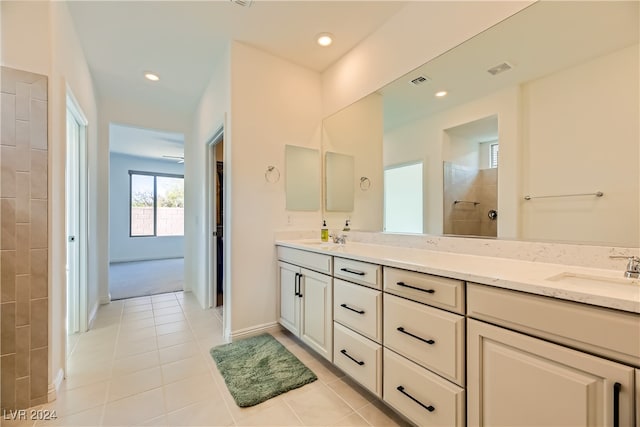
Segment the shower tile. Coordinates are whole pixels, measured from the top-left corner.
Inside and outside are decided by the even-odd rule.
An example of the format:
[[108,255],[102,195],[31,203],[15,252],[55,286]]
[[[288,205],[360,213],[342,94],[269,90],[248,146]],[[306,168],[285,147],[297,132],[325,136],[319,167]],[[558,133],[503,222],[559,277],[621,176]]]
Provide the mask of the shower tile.
[[8,198],[12,198],[16,196],[16,172],[15,168],[16,160],[16,147],[0,146],[0,166],[1,170],[0,185],[0,197]]
[[31,285],[31,277],[28,275],[21,275],[16,277],[16,326],[18,327],[28,325],[30,324],[30,315]]
[[47,170],[48,152],[41,150],[31,150],[31,162],[30,166],[31,176],[31,199],[47,199]]
[[29,122],[19,120],[15,122],[15,135],[16,157],[16,162],[15,169],[19,172],[29,172],[31,167],[30,162],[30,129]]
[[0,396],[2,403],[2,409],[15,409],[15,355],[11,354],[0,357],[0,375],[1,379],[0,386],[1,387]]
[[0,217],[1,221],[0,242],[0,249],[5,250],[16,250],[16,199],[0,199],[0,211],[1,209]]
[[16,261],[15,257],[16,253],[15,251],[6,251],[0,251],[1,289],[0,289],[2,296],[1,300],[3,303],[15,301],[16,296],[15,292],[16,268]]
[[44,298],[48,296],[47,269],[48,269],[48,257],[46,249],[32,249],[31,252],[31,299]]
[[30,121],[30,109],[31,107],[30,103],[31,99],[31,85],[24,82],[20,81],[16,83],[16,120]]
[[31,199],[31,249],[46,249],[48,240],[47,237],[47,200]]
[[14,301],[9,303],[3,303],[1,306],[2,311],[1,316],[1,354],[4,355],[15,353],[16,343],[15,312],[16,309]]
[[29,376],[30,372],[30,326],[23,326],[16,329],[16,377],[21,378],[19,377]]
[[23,72],[7,67],[0,67],[0,91],[3,93],[11,94],[15,95],[16,91],[16,83],[20,80],[19,77]]
[[16,224],[16,260],[15,273],[18,275],[23,275],[30,274],[31,257],[30,254],[30,224]]
[[16,172],[16,223],[30,223],[30,174],[27,172]]
[[31,401],[37,399],[44,397],[46,398],[48,389],[48,368],[47,355],[48,351],[47,347],[31,350],[30,359],[31,394],[30,392]]
[[31,84],[31,95],[32,99],[35,99],[43,101],[47,101],[48,97],[47,90],[47,77],[39,78]]
[[30,379],[27,375],[27,377],[17,378],[15,387],[16,405],[17,408],[26,408],[30,406],[30,395],[29,391],[30,387]]
[[0,106],[1,111],[0,124],[0,144],[2,145],[15,146],[15,95],[2,93],[0,96],[1,105]]
[[47,346],[48,334],[47,318],[48,312],[48,301],[45,297],[44,299],[31,300],[31,311],[30,315],[31,335],[31,348],[36,349]]
[[31,118],[30,122],[31,138],[31,148],[46,150],[47,148],[47,102],[36,100],[31,100]]

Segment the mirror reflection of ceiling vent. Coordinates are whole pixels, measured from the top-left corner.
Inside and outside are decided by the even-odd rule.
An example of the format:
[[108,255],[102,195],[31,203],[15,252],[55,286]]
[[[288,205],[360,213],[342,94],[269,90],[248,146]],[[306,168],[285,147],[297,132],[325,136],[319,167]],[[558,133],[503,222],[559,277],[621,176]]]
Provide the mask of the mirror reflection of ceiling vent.
[[428,82],[431,79],[426,76],[422,75],[412,79],[409,83],[415,86]]
[[507,62],[503,62],[503,63],[497,65],[487,70],[487,72],[491,74],[492,75],[496,75],[509,70],[513,68],[513,66]]

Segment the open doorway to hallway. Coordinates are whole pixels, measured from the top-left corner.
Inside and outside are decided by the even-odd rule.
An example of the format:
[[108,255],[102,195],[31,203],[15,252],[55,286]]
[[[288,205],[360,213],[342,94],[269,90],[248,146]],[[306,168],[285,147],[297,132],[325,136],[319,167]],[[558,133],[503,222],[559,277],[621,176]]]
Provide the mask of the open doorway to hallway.
[[216,314],[222,319],[222,314],[224,298],[224,240],[226,234],[224,228],[224,153],[224,131],[221,127],[210,140],[207,149],[207,196],[208,202],[207,207],[208,229],[209,240],[208,245],[208,266],[207,270],[208,282],[208,301],[209,307],[216,307]]
[[109,256],[110,260],[109,275],[109,291],[112,300],[144,296],[184,290],[184,134],[135,127],[126,125],[111,123],[109,127],[110,160],[109,165]]

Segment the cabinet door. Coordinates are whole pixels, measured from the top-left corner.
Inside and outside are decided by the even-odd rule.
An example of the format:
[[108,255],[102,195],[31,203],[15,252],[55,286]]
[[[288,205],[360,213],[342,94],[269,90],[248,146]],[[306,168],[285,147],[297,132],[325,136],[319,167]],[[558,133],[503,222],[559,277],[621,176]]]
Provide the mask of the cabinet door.
[[283,262],[278,262],[279,272],[280,296],[280,313],[279,320],[280,324],[299,337],[300,329],[300,299],[297,294],[300,268]]
[[332,316],[332,278],[328,276],[308,270],[302,268],[302,289],[301,330],[300,335],[301,339],[329,361],[332,361],[332,354],[333,332],[332,325],[333,321]]
[[468,421],[470,426],[617,426],[628,426],[633,424],[634,369],[624,365],[474,320],[468,319],[468,357],[467,361],[468,391]]

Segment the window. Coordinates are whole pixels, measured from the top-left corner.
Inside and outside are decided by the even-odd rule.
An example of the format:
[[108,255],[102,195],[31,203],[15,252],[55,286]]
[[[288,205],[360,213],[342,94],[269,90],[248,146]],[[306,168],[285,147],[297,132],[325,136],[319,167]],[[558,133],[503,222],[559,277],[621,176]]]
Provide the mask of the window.
[[184,179],[182,175],[176,175],[133,171],[129,171],[130,179],[130,237],[173,236],[184,236]]
[[492,143],[490,146],[490,168],[497,168],[498,166],[498,159],[499,147],[498,143]]
[[386,232],[411,233],[423,233],[423,163],[416,163],[390,167],[384,170],[384,219]]

